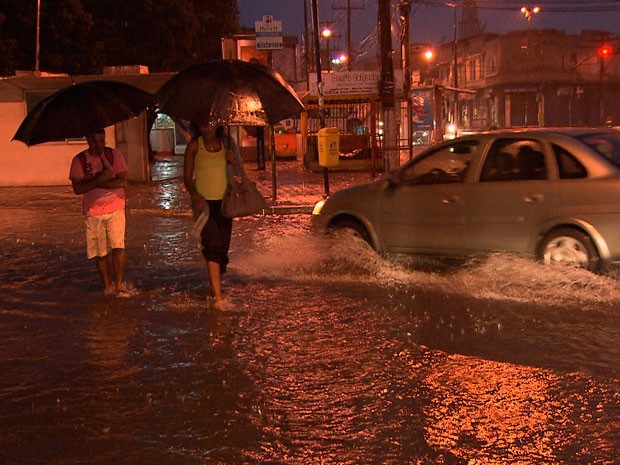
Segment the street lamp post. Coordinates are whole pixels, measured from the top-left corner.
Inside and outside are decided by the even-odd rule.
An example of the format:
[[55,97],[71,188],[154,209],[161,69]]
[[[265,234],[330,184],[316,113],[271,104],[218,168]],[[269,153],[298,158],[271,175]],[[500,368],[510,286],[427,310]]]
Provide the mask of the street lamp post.
[[[325,128],[326,124],[325,119],[324,98],[322,76],[319,37],[319,25],[318,0],[310,0],[312,20],[312,25],[314,36],[316,66],[317,84],[319,113],[320,129]],[[325,197],[330,196],[328,168],[324,166],[323,170]],[[318,148],[318,139],[317,141],[317,150]]]
[[329,40],[332,35],[332,30],[328,27],[330,26],[327,26],[323,28],[322,33],[321,33],[326,42],[327,56],[327,62],[326,67],[328,72],[332,71],[331,70],[331,66],[330,45]]
[[603,43],[598,50],[599,62],[599,71],[598,94],[599,118],[599,124],[603,125],[607,123],[605,114],[606,112],[604,105],[605,101],[603,97],[604,77],[605,73],[605,63],[606,59],[610,57],[613,53],[613,49],[606,43],[608,38],[604,35]]
[[[523,14],[527,21],[526,42],[526,87],[529,86],[529,78],[530,56],[530,26],[532,15],[540,12],[540,7],[536,6],[531,8],[523,6],[520,11]],[[524,122],[524,126],[528,128],[528,93],[526,89],[525,95]]]
[[445,5],[453,9],[453,35],[452,48],[453,74],[452,79],[453,89],[453,97],[452,116],[450,125],[452,126],[450,130],[455,138],[457,136],[458,114],[459,111],[458,106],[458,101],[459,95],[458,90],[458,44],[457,13],[456,9],[458,5],[452,2],[449,2]]
[[40,70],[40,62],[39,58],[40,52],[40,0],[37,0],[37,4],[36,27],[36,33],[35,56],[35,74],[38,74]]

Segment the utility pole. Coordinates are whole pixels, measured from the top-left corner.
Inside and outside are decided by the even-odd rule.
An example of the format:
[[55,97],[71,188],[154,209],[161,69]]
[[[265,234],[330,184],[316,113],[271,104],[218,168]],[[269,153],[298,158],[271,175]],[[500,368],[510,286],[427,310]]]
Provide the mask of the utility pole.
[[[326,127],[325,120],[324,99],[322,78],[321,59],[319,36],[319,18],[317,0],[310,0],[311,4],[312,23],[314,36],[315,55],[316,63],[316,68],[318,99],[319,112],[320,128],[322,129]],[[323,170],[324,180],[324,188],[326,197],[330,195],[329,185],[328,168],[324,166]],[[318,148],[318,140],[317,142],[317,150]]]
[[605,101],[603,97],[605,69],[605,62],[613,53],[613,49],[608,44],[609,38],[607,33],[602,36],[602,43],[598,50],[599,64],[598,98],[599,114],[599,124],[602,125],[607,124]]
[[303,4],[304,20],[304,59],[305,63],[306,85],[307,83],[306,90],[308,91],[310,87],[309,80],[309,73],[312,69],[311,64],[311,45],[309,36],[308,23],[307,0],[302,0]]
[[403,75],[403,93],[405,98],[409,98],[410,83],[411,79],[410,68],[409,45],[409,27],[410,5],[410,0],[400,0],[397,4],[399,11],[399,20],[401,28],[400,34],[401,50],[401,60]]
[[339,35],[334,34],[333,30],[331,26],[336,23],[328,20],[323,22],[323,27],[321,32],[321,36],[325,39],[326,45],[326,58],[325,56],[326,64],[327,72],[331,72],[331,54],[330,39],[333,35],[333,37],[339,37]]
[[383,138],[384,171],[386,174],[390,171],[397,169],[399,165],[399,156],[396,144],[396,129],[394,102],[394,92],[395,88],[392,55],[391,28],[391,16],[390,12],[391,4],[391,0],[378,0],[378,15],[380,46],[380,94],[383,112],[384,133]]
[[347,71],[350,71],[351,69],[353,58],[352,50],[351,29],[351,11],[357,9],[364,9],[364,7],[351,6],[351,0],[346,0],[346,7],[339,7],[332,5],[332,10],[346,10],[347,18],[347,26],[346,24],[347,32],[347,41],[346,45],[347,49]]
[[454,71],[453,75],[454,97],[453,123],[454,125],[454,136],[455,138],[458,134],[459,92],[458,91],[458,46],[457,23],[457,18],[456,5],[453,5],[453,15],[454,13],[453,22],[453,62]]
[[36,34],[35,57],[35,75],[38,75],[40,71],[40,57],[39,59],[40,53],[40,0],[37,0],[37,4],[36,27]]

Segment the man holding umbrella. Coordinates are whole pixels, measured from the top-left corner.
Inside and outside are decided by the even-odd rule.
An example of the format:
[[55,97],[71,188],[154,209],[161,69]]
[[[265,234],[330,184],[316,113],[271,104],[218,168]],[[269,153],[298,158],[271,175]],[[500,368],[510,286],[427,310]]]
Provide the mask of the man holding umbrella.
[[[129,296],[124,280],[124,273],[126,261],[125,244],[125,187],[127,183],[127,163],[121,152],[105,146],[105,131],[101,129],[85,137],[89,148],[73,157],[69,176],[75,193],[82,196],[83,212],[86,216],[86,242],[88,259],[96,258],[96,264],[104,285],[104,295],[109,296],[125,297]],[[111,250],[113,275],[110,268],[109,256]]]

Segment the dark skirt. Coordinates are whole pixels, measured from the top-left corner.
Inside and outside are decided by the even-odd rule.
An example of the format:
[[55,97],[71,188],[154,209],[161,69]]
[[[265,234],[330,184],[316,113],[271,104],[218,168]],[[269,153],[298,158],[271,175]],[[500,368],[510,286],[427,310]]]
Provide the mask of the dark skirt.
[[221,273],[225,273],[227,265],[229,261],[228,254],[231,240],[232,230],[232,218],[222,217],[221,210],[222,200],[207,200],[209,211],[209,217],[201,233],[202,253],[204,257],[207,261],[215,262],[220,264]]

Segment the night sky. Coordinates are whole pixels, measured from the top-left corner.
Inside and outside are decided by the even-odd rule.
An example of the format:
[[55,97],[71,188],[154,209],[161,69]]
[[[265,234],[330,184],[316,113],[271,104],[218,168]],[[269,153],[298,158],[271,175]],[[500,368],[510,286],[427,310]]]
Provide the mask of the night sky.
[[[478,0],[479,18],[486,32],[503,33],[513,30],[527,28],[527,21],[519,9],[523,6],[541,5],[541,13],[532,16],[531,28],[553,28],[565,31],[570,34],[578,34],[583,29],[605,30],[615,34],[620,34],[620,1],[601,1],[577,2],[573,0],[544,0],[538,3],[527,3],[498,0]],[[300,36],[304,28],[304,0],[238,0],[241,24],[253,28],[255,20],[261,20],[263,15],[271,15],[276,20],[282,20],[283,34]],[[410,37],[412,43],[440,43],[452,40],[453,34],[454,11],[451,7],[422,5],[418,2],[411,2]],[[351,22],[352,43],[358,44],[374,32],[377,21],[377,0],[350,0],[350,5],[364,9],[352,9]],[[318,0],[320,10],[319,19],[321,23],[328,21],[334,24],[333,29],[340,32],[342,37],[333,39],[332,46],[344,49],[346,45],[346,15],[344,9],[338,9],[346,6],[347,0]],[[307,11],[308,22],[311,23],[310,1],[306,0],[308,4]],[[457,7],[457,19],[460,20],[461,9]],[[437,5],[447,2],[431,1]],[[615,9],[615,11],[601,11],[604,9]],[[577,8],[582,11],[566,11]],[[393,18],[393,25],[397,23]]]

